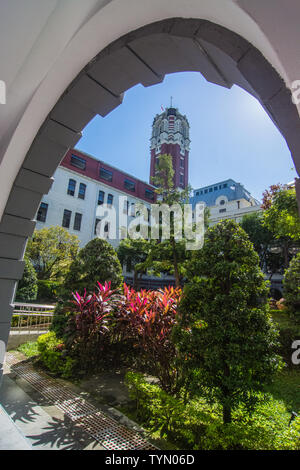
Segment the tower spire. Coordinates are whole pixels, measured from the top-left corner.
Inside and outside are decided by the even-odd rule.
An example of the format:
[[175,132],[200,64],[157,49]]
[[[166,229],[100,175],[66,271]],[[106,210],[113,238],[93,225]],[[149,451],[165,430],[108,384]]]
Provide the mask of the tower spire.
[[173,106],[173,96],[171,96],[170,101],[170,105],[171,103],[170,107],[172,108]]

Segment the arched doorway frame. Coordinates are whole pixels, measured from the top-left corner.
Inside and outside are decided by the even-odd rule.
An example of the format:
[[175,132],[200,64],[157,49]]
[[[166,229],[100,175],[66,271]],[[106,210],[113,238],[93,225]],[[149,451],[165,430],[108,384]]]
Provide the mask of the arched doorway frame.
[[1,303],[0,332],[0,341],[7,343],[13,309],[12,304],[17,281],[22,277],[24,264],[22,260],[26,245],[27,238],[32,235],[35,224],[34,218],[43,195],[48,192],[52,184],[52,176],[66,152],[77,143],[81,136],[81,131],[96,114],[104,116],[121,103],[124,91],[139,83],[148,86],[161,82],[166,74],[181,71],[199,71],[211,82],[230,88],[234,84],[241,86],[258,99],[284,137],[288,145],[298,173],[300,173],[300,118],[296,107],[292,101],[291,93],[278,73],[265,58],[260,51],[239,35],[221,26],[207,20],[195,19],[172,18],[147,25],[121,37],[103,50],[79,73],[59,99],[40,128],[25,158],[11,190],[0,225],[0,299]]

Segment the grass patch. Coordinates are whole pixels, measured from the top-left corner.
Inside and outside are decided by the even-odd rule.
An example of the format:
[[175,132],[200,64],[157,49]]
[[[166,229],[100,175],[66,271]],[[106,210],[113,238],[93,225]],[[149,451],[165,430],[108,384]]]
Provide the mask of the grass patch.
[[18,351],[22,353],[27,357],[31,357],[36,356],[39,354],[38,347],[38,343],[36,342],[26,342],[18,347],[17,350]]
[[280,311],[281,310],[271,310],[270,312],[273,320],[274,322],[280,330],[283,329],[287,329],[289,328],[297,330],[300,336],[300,324],[296,322],[295,321],[289,312],[284,310]]

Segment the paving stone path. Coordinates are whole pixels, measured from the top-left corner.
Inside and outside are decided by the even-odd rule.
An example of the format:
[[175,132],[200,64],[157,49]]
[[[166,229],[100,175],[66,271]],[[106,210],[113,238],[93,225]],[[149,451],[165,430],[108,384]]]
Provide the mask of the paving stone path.
[[12,371],[27,382],[37,391],[59,409],[74,425],[78,426],[87,433],[105,449],[110,450],[153,450],[156,448],[146,440],[140,433],[121,424],[79,396],[67,386],[52,378],[42,371],[36,371],[29,361],[21,361],[15,354],[7,352],[6,357],[6,363]]

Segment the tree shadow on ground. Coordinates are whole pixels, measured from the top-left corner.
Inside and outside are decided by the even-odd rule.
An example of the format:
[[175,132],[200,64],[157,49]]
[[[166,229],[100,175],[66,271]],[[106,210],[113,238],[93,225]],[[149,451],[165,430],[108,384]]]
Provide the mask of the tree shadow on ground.
[[68,417],[64,417],[64,419],[52,418],[52,421],[48,423],[48,426],[43,428],[40,434],[26,436],[27,438],[35,442],[31,442],[33,447],[38,446],[49,445],[54,448],[64,450],[84,450],[88,445],[91,450],[99,444],[96,441],[81,429],[69,421]]

